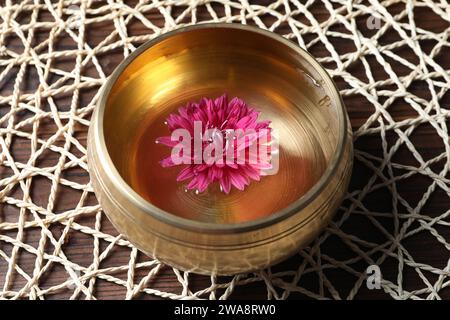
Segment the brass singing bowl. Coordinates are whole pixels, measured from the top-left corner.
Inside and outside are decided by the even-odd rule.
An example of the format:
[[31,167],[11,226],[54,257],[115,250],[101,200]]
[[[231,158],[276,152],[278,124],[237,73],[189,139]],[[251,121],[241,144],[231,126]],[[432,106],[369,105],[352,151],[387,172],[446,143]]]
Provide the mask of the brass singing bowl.
[[[249,26],[230,24],[203,24],[182,28],[162,35],[142,45],[120,64],[103,87],[97,107],[92,118],[88,139],[88,162],[92,185],[102,207],[114,226],[144,253],[176,268],[202,274],[230,275],[265,268],[292,255],[315,238],[329,222],[343,198],[349,183],[353,156],[351,129],[342,100],[331,78],[317,61],[293,43],[273,33]],[[253,219],[231,220],[218,212],[205,218],[200,209],[184,208],[193,214],[183,216],[182,208],[177,213],[172,201],[146,198],[132,186],[133,149],[136,133],[148,117],[164,113],[170,106],[179,105],[202,96],[216,97],[221,92],[238,95],[253,105],[257,105],[280,133],[280,154],[284,160],[280,162],[280,177],[263,177],[260,187],[255,183],[241,193],[242,197],[258,190],[265,191],[253,195],[245,208],[251,217],[252,210],[266,212]],[[165,189],[164,182],[149,175],[149,183]],[[264,211],[258,203],[273,203],[272,209]],[[304,164],[291,159],[305,159]],[[165,169],[153,167],[156,173]],[[297,177],[296,171],[301,172],[303,176]]]

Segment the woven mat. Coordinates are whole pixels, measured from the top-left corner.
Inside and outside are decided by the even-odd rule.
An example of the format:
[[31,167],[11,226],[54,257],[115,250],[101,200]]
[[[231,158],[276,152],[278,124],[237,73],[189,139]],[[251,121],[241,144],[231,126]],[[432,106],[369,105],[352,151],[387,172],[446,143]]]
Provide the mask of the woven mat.
[[[0,3],[0,297],[40,299],[55,298],[132,298],[143,297],[227,299],[242,295],[282,299],[300,297],[342,299],[361,297],[423,298],[434,299],[449,297],[450,273],[450,221],[449,217],[450,153],[448,130],[450,115],[450,68],[449,61],[450,7],[447,1],[422,0],[356,1],[333,0],[311,1],[188,0],[94,1],[7,0]],[[259,272],[228,277],[204,277],[175,270],[143,255],[113,229],[98,205],[89,182],[86,161],[86,137],[90,116],[98,97],[98,89],[119,62],[142,43],[178,26],[209,21],[247,23],[282,34],[310,52],[325,66],[339,86],[350,115],[355,137],[355,170],[349,192],[334,221],[312,244],[284,263]],[[368,290],[366,269],[371,265],[379,265],[382,276],[380,289]]]

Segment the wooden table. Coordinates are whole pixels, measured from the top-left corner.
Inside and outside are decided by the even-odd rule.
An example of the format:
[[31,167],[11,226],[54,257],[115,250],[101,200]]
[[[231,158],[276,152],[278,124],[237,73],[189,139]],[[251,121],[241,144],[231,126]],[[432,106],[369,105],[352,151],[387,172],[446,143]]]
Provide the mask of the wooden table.
[[[449,251],[428,233],[404,240],[403,244],[416,260],[443,269],[450,258]],[[72,232],[66,242],[64,252],[71,261],[84,266],[92,264],[92,238],[80,232]],[[426,160],[443,152],[442,141],[431,126],[426,124],[416,129],[411,139],[419,152]],[[356,131],[375,110],[361,95],[344,96],[353,129]],[[430,179],[419,175],[415,175],[397,184],[399,193],[411,204],[415,204],[430,184]],[[356,214],[343,225],[343,230],[362,235],[377,244],[387,240],[385,236],[376,231],[367,219]],[[449,24],[427,8],[414,10],[419,27],[436,32],[449,28]],[[388,213],[392,211],[390,193],[384,188],[365,197],[364,205],[372,211]],[[450,197],[440,188],[435,191],[421,212],[433,216],[444,212],[450,208]],[[81,193],[71,188],[61,187],[58,191],[54,212],[59,213],[75,208]],[[167,267],[147,286],[167,292],[181,292],[179,284],[171,269]],[[124,298],[126,288],[101,279],[96,280],[95,298],[108,299]],[[42,176],[35,176],[30,196],[34,203],[43,207],[47,205],[51,182]],[[355,143],[356,149],[379,157],[383,156],[380,135],[361,136]],[[30,139],[15,136],[10,147],[10,151],[16,162],[26,163],[30,155]],[[69,276],[61,265],[53,264],[48,272],[41,278],[40,287],[45,288],[64,282]],[[114,28],[112,21],[105,21],[86,31],[87,42],[94,46],[102,41]],[[346,272],[336,270],[326,273],[339,292],[347,292],[354,283],[355,277]],[[238,287],[232,297],[237,298],[265,298],[267,294],[264,283],[258,282],[250,286]],[[360,162],[356,160],[350,191],[360,189],[374,173]],[[117,246],[107,259],[102,262],[102,267],[114,266],[127,264],[130,257],[130,249]],[[123,50],[119,48],[106,55],[98,55],[105,74],[110,74],[114,68],[123,58]],[[396,120],[406,119],[417,114],[405,100],[399,99],[388,110]],[[321,251],[333,257],[349,257],[349,249],[336,237],[335,241],[329,240]],[[17,222],[19,210],[17,206],[1,202],[0,209],[0,222]],[[39,85],[36,69],[29,67],[26,79],[22,84],[21,94],[33,93]],[[82,184],[89,182],[88,172],[78,166],[63,172],[63,177]],[[36,256],[20,249],[17,262],[26,273],[32,275]],[[10,96],[13,92],[18,66],[9,76],[0,80],[0,93],[2,97]],[[424,287],[423,282],[410,267],[403,274],[405,289],[410,290],[419,287]],[[398,271],[398,260],[388,259],[382,265],[383,277],[395,283]],[[407,89],[420,97],[430,100],[430,94],[425,81],[415,81]],[[363,286],[356,297],[360,299],[389,298],[382,290],[368,290]],[[38,247],[40,236],[40,228],[27,228],[24,242],[34,247]],[[36,165],[42,168],[53,165],[59,160],[59,155],[50,151],[43,154]],[[190,274],[191,291],[209,286],[210,278]],[[317,292],[318,278],[314,272],[301,278],[301,286]],[[39,128],[39,136],[43,139],[50,137],[56,129],[53,121],[43,121]],[[56,50],[73,50],[75,44],[66,33],[58,38]],[[399,163],[416,164],[408,150],[402,147],[393,158]],[[299,264],[301,257],[294,257],[276,266],[273,270],[295,270]],[[450,48],[446,47],[435,61],[446,70],[450,70]],[[8,49],[18,52],[23,51],[23,45],[19,37],[9,36],[5,42]],[[351,41],[335,40],[331,41],[340,54],[354,50]],[[145,34],[150,31],[135,19],[127,26],[130,34]],[[71,95],[59,94],[54,97],[60,110],[69,110]],[[54,66],[63,70],[71,71],[74,65],[74,58],[56,59]],[[82,90],[80,94],[80,107],[88,104],[99,87],[88,90]],[[82,145],[86,145],[87,126],[76,125],[75,136]],[[310,10],[320,22],[329,16],[324,6],[319,5]],[[160,14],[152,11],[145,14],[156,26],[163,26],[163,20]],[[322,44],[311,48],[310,52],[317,57],[329,56],[328,52]],[[356,63],[351,69],[352,74],[365,82],[366,78],[360,63]],[[103,217],[101,231],[115,236],[117,233],[107,219]],[[411,50],[406,49],[399,55],[416,64],[418,59]],[[76,219],[79,224],[95,226],[95,215]],[[20,289],[27,282],[21,277],[16,275],[10,290]],[[380,67],[372,69],[376,81],[387,78],[385,70]],[[0,283],[3,287],[7,264],[0,256]],[[383,36],[380,42],[389,43],[398,39],[398,35],[393,31]],[[48,32],[37,32],[32,43],[37,45],[48,37]],[[0,241],[0,250],[9,256],[12,250],[12,244]],[[60,299],[69,297],[73,292],[69,289],[47,297]],[[12,175],[10,167],[1,165],[0,170],[1,180]],[[441,226],[437,229],[445,240],[450,240],[450,228]],[[437,42],[425,40],[421,45],[424,52],[429,52]],[[50,226],[51,232],[56,235],[61,233],[65,226],[55,223]],[[362,31],[367,35],[375,33],[365,27],[365,19],[356,20]],[[3,102],[0,106],[0,115],[4,116],[10,109],[10,104]],[[448,93],[441,101],[441,108],[450,108],[450,97]],[[83,74],[94,77],[98,76],[93,66],[89,65]],[[18,230],[0,230],[0,234],[15,238]],[[14,198],[22,198],[20,188],[14,188],[8,195]],[[40,17],[41,21],[52,21],[52,16],[44,9]],[[30,111],[16,114],[16,123],[30,116]],[[144,269],[136,271],[135,284],[149,271]],[[336,77],[336,81],[340,89],[344,90],[349,88],[342,78]],[[387,144],[396,140],[396,134],[392,131],[387,131]],[[19,24],[26,24],[30,17],[26,14],[16,19]],[[399,12],[404,6],[400,4],[390,7],[390,12]],[[441,298],[450,298],[450,289],[441,290]],[[85,204],[97,205],[95,197],[91,194]],[[392,220],[380,220],[388,229],[392,229]],[[289,27],[283,26],[276,30],[282,34],[289,33]],[[405,68],[397,63],[391,62],[397,73]],[[367,266],[363,263],[355,263],[354,268],[361,271]],[[109,243],[100,239],[100,250],[104,250]],[[290,298],[305,298],[301,293],[292,293]],[[432,166],[435,172],[444,165],[440,162]],[[138,298],[153,299],[152,295],[142,294]],[[138,262],[147,260],[143,254],[138,254]],[[202,10],[198,15],[200,20],[208,15]],[[116,276],[126,280],[126,271]],[[368,56],[368,62],[376,64],[373,56]],[[81,153],[73,147],[73,153],[81,158]],[[429,273],[430,281],[435,281],[436,275]],[[265,17],[263,21],[269,24],[272,17]],[[300,21],[307,21],[304,16],[299,16]],[[43,110],[49,110],[49,105],[43,105]],[[57,81],[57,76],[48,83]],[[1,129],[7,125],[2,122]],[[332,68],[331,64],[324,66]],[[27,219],[32,219],[29,213]]]

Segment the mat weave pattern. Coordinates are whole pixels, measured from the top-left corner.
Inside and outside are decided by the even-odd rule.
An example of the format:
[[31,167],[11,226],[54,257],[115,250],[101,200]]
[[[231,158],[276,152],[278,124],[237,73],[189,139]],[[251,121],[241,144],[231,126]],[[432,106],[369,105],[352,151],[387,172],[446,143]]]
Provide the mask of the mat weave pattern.
[[[326,0],[317,1],[281,0],[274,1],[226,0],[109,0],[101,1],[33,0],[23,1],[1,0],[0,13],[0,299],[49,299],[53,298],[100,299],[114,291],[116,298],[224,299],[233,297],[238,292],[278,299],[299,298],[353,299],[361,294],[398,299],[441,299],[450,285],[450,207],[434,204],[450,204],[450,149],[448,131],[450,123],[450,68],[449,63],[450,7],[447,1],[377,0],[364,1]],[[332,224],[310,245],[288,261],[259,272],[228,277],[205,277],[179,271],[146,257],[113,229],[98,204],[89,182],[86,159],[86,135],[91,114],[98,99],[98,90],[118,63],[144,42],[177,27],[202,22],[222,22],[250,24],[279,33],[313,54],[325,67],[337,83],[349,111],[355,138],[355,172],[350,189]],[[379,265],[382,274],[381,289],[368,291],[366,283],[368,265]],[[413,194],[405,192],[418,185],[424,186]],[[424,240],[430,248],[423,250]],[[420,133],[426,140],[415,137]]]

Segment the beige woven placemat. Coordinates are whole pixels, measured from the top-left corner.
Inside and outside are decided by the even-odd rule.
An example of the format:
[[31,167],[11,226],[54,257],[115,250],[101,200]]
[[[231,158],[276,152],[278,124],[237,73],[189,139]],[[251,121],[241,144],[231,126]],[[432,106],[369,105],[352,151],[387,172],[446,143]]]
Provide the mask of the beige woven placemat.
[[[448,294],[450,282],[450,220],[449,181],[450,149],[448,133],[450,72],[449,57],[450,7],[447,1],[378,0],[362,1],[327,0],[317,1],[280,0],[276,1],[222,0],[59,1],[41,0],[15,1],[0,1],[0,298],[134,298],[148,295],[169,298],[230,298],[237,292],[276,298],[300,297],[350,299],[360,295],[364,297],[423,298],[438,299]],[[178,271],[145,257],[112,229],[97,203],[88,180],[86,160],[86,133],[99,88],[118,62],[143,42],[178,26],[206,21],[248,23],[282,34],[315,55],[337,82],[349,111],[355,135],[355,171],[351,189],[335,220],[316,241],[288,261],[268,270],[228,278],[203,277]],[[379,265],[381,273],[381,288],[369,290],[366,270],[371,265]]]

